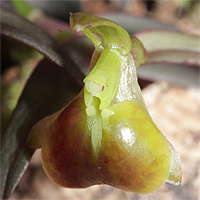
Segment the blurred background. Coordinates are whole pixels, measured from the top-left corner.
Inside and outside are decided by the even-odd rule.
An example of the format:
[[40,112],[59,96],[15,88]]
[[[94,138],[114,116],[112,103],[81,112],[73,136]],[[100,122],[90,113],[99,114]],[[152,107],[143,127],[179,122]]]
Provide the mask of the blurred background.
[[[187,199],[195,200],[200,198],[200,183],[199,170],[200,159],[199,155],[200,121],[200,108],[199,67],[180,65],[159,65],[155,66],[146,66],[138,69],[139,82],[142,89],[142,92],[149,111],[156,124],[171,142],[181,156],[183,176],[182,185],[179,187],[168,184],[166,184],[156,192],[145,195],[140,195],[124,191],[105,185],[99,186],[95,186],[85,189],[68,189],[60,187],[51,182],[46,176],[42,167],[40,155],[40,150],[37,150],[32,159],[28,168],[10,199],[109,199],[113,200],[118,199],[135,199],[148,200],[146,199],[163,200],[174,199],[178,200]],[[82,0],[78,1],[26,1],[31,5],[39,9],[45,14],[62,22],[67,23],[69,18],[69,12],[77,12],[79,11],[103,16],[114,20],[131,34],[141,30],[152,28],[172,30],[180,30],[184,32],[196,35],[200,35],[200,2],[193,0],[162,0],[148,1],[144,0],[98,1],[87,1]],[[12,112],[23,89],[25,83],[39,61],[43,58],[41,54],[26,46],[3,37],[2,36],[1,41],[2,50],[1,55],[2,68],[1,73],[1,108],[2,129],[3,129]],[[12,5],[10,1],[3,1],[0,3],[13,10]]]

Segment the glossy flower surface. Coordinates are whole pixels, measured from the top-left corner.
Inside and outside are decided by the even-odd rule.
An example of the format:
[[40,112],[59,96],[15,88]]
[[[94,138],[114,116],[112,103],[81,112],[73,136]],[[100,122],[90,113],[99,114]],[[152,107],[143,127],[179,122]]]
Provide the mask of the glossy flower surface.
[[42,157],[44,169],[51,180],[60,185],[65,187],[78,188],[84,188],[96,184],[108,184],[121,189],[138,193],[147,193],[152,192],[161,187],[166,181],[180,186],[181,178],[181,165],[180,158],[176,151],[165,137],[156,126],[148,113],[142,97],[140,89],[137,82],[136,69],[139,65],[145,61],[146,52],[140,41],[133,36],[131,36],[113,21],[92,15],[81,13],[71,14],[70,21],[71,27],[77,31],[81,31],[92,41],[95,46],[95,50],[91,62],[90,71],[84,80],[85,86],[78,96],[66,107],[50,116],[47,117],[37,123],[31,131],[27,140],[28,146],[32,148],[42,148]]

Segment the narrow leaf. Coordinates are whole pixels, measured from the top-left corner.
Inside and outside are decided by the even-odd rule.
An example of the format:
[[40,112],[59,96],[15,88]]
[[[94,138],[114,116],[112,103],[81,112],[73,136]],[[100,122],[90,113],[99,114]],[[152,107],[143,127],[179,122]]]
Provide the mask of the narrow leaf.
[[152,29],[172,30],[177,30],[176,28],[171,25],[163,23],[154,19],[147,17],[138,17],[125,13],[119,13],[115,14],[106,14],[101,16],[111,20],[112,20],[118,24],[128,32],[131,34],[133,34],[143,30]]
[[175,31],[154,30],[153,30],[148,30],[140,32],[134,35],[136,36],[141,40],[145,47],[149,52],[154,51],[171,49],[176,50],[186,50],[190,51],[199,52],[199,42],[200,40],[198,36],[186,34],[181,32]]
[[26,147],[26,139],[29,132],[33,125],[38,121],[44,117],[51,114],[66,105],[77,94],[79,90],[73,85],[62,71],[55,67],[55,64],[46,59],[44,59],[38,66],[27,83],[24,90],[14,111],[12,115],[5,131],[3,134],[1,149],[1,196],[7,199],[12,192],[19,181],[28,164],[29,161],[33,153],[34,152]]
[[170,50],[163,50],[161,51],[154,51],[149,53],[149,58],[145,64],[145,65],[155,63],[168,63],[185,64],[197,66],[200,66],[200,54],[197,52],[192,51]]
[[1,6],[1,34],[19,41],[24,43],[34,48],[43,54],[58,66],[62,68],[65,68],[65,72],[68,76],[69,78],[73,80],[75,84],[76,84],[81,88],[83,84],[82,83],[84,76],[81,72],[82,71],[78,70],[75,64],[63,50],[61,46],[54,40],[48,35],[39,28],[32,23],[21,16]]
[[146,80],[153,81],[165,81],[170,82],[174,84],[179,84],[184,86],[195,87],[199,87],[200,83],[199,74],[199,68],[195,66],[182,65],[178,64],[162,64],[158,63],[160,64],[145,64],[144,66],[137,68],[137,73],[139,78]]
[[149,59],[146,64],[151,63],[167,63],[190,64],[199,66],[200,64],[200,49],[199,42],[200,44],[200,39],[198,36],[192,35],[187,34],[176,31],[153,30],[152,30],[148,30],[150,31],[143,31],[136,34],[134,35],[139,38],[149,53]]

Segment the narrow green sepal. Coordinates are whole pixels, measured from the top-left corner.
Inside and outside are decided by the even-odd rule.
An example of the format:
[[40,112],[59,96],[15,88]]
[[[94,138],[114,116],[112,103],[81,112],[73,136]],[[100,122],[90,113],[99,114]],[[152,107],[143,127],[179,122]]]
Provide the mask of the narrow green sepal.
[[[70,13],[70,25],[74,30],[81,31],[94,43],[94,44],[96,48],[96,43],[98,44],[97,46],[100,45],[99,41],[102,41],[104,47],[109,45],[115,48],[121,49],[124,54],[128,53],[131,49],[131,42],[129,34],[122,28],[116,23],[108,19],[103,18],[96,16],[84,13],[75,13],[74,14]],[[94,33],[100,37],[98,40],[93,37],[89,32]]]
[[144,47],[142,43],[138,38],[134,36],[130,36],[132,44],[132,47],[130,52],[132,55],[134,59],[135,66],[138,67],[146,61],[148,57],[148,53]]

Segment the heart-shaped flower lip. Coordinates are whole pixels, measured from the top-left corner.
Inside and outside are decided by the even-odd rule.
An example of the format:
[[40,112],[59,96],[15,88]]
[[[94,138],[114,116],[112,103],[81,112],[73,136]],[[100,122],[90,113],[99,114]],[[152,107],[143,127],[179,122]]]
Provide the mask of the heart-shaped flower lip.
[[174,148],[156,126],[149,114],[146,108],[137,79],[136,68],[145,61],[147,53],[142,44],[136,37],[130,36],[126,31],[113,21],[92,15],[83,13],[70,13],[70,24],[73,30],[81,31],[93,42],[95,49],[91,62],[89,74],[84,78],[85,87],[71,103],[62,109],[38,122],[32,129],[27,140],[27,145],[32,148],[42,148],[42,157],[44,169],[51,180],[60,185],[65,187],[78,188],[82,188],[97,184],[108,184],[129,191],[140,193],[146,193],[153,192],[167,182],[177,185],[181,184],[181,163],[179,155]]

